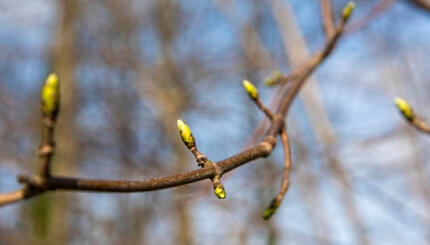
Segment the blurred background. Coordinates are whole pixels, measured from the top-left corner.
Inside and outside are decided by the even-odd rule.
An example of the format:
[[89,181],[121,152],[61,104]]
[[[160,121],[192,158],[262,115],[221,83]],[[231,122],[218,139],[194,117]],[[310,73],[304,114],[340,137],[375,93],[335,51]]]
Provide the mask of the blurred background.
[[[217,162],[238,152],[254,142],[248,140],[264,117],[242,89],[241,81],[248,78],[258,86],[264,103],[269,104],[275,88],[265,88],[261,81],[277,69],[285,73],[323,45],[325,38],[322,26],[319,1],[243,0],[178,1],[62,0],[0,0],[0,170],[0,193],[20,188],[15,179],[18,173],[33,174],[37,169],[37,150],[41,135],[39,96],[43,81],[50,72],[56,72],[62,80],[62,107],[56,132],[57,150],[53,164],[53,174],[108,179],[143,179],[196,169],[193,157],[180,140],[175,121],[180,117],[191,127],[201,151]],[[355,11],[345,34],[334,51],[312,76],[296,99],[288,116],[293,163],[290,189],[277,213],[268,222],[262,219],[262,212],[277,192],[282,178],[283,156],[280,144],[269,158],[252,162],[225,175],[223,180],[227,193],[227,200],[218,200],[213,194],[209,180],[181,187],[148,193],[116,194],[65,192],[50,193],[0,209],[0,244],[380,244],[429,244],[430,226],[429,136],[418,132],[404,121],[392,103],[394,96],[405,97],[420,115],[430,117],[429,97],[430,45],[430,13],[415,7],[407,1],[383,0],[357,0]],[[347,1],[332,1],[336,20]]]

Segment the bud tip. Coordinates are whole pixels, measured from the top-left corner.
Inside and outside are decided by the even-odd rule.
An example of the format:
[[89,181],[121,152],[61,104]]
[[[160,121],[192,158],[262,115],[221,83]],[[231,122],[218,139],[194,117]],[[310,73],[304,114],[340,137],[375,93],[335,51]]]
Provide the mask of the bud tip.
[[218,184],[214,190],[216,196],[220,199],[225,199],[226,197],[226,193],[223,185],[222,184]]
[[397,107],[405,118],[409,120],[412,120],[413,116],[413,111],[411,107],[407,101],[402,98],[398,97],[395,97],[394,101]]
[[247,80],[243,80],[243,86],[246,91],[252,99],[257,99],[258,97],[258,91],[256,87],[249,81]]

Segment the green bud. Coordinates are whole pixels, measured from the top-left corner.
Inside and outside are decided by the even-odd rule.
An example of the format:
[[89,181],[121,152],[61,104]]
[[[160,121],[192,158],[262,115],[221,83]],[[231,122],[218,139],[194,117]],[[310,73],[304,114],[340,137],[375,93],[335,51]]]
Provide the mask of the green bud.
[[407,101],[399,97],[396,97],[394,101],[397,107],[402,114],[406,119],[410,121],[413,119],[414,115],[413,111],[411,107]]
[[274,199],[273,199],[269,206],[265,209],[263,216],[263,218],[267,220],[268,219],[275,213],[280,205],[280,203],[276,198]]
[[226,193],[224,187],[220,182],[214,189],[214,192],[216,196],[220,199],[225,199],[226,197]]
[[258,97],[258,91],[256,87],[249,81],[247,80],[243,80],[243,85],[246,91],[252,99],[257,99]]
[[42,115],[50,117],[53,120],[55,120],[59,110],[60,104],[60,83],[57,75],[53,73],[48,76],[42,89],[41,96],[41,107]]
[[195,146],[195,140],[192,134],[190,129],[183,121],[179,119],[177,122],[178,129],[181,136],[182,140],[186,146],[190,149]]
[[282,77],[282,73],[279,71],[277,70],[273,72],[271,76],[265,79],[264,80],[264,84],[267,86],[272,86],[278,83]]
[[342,13],[342,18],[346,20],[348,20],[350,17],[355,7],[355,3],[352,1],[351,1],[343,8]]

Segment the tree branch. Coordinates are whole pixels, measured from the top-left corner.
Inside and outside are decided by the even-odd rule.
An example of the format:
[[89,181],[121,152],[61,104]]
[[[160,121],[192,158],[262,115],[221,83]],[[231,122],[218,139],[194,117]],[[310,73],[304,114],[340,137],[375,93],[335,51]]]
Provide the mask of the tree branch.
[[7,204],[13,203],[24,199],[25,197],[25,189],[23,188],[24,189],[19,189],[19,190],[7,193],[4,193],[0,195],[0,206]]
[[18,190],[12,192],[0,194],[0,207],[5,205],[7,204],[11,204],[34,196],[42,193],[45,192],[45,189],[34,189],[27,186],[24,187]]
[[103,180],[50,176],[47,178],[41,178],[41,176],[28,176],[22,175],[18,176],[18,181],[27,187],[11,193],[0,194],[0,206],[29,198],[48,191],[57,190],[89,191],[102,192],[138,192],[151,191],[179,186],[206,179],[211,179],[218,174],[221,176],[225,173],[230,171],[253,160],[269,156],[276,145],[276,136],[281,134],[284,128],[284,119],[292,102],[306,79],[325,59],[332,51],[343,32],[344,27],[349,17],[344,15],[336,28],[334,34],[328,39],[321,50],[297,67],[292,78],[279,89],[285,91],[277,109],[273,115],[270,126],[265,135],[265,138],[257,145],[237,154],[216,163],[219,168],[219,171],[213,166],[211,166],[187,172],[167,176],[135,181],[127,180]]
[[333,18],[331,2],[330,0],[320,0],[321,6],[321,11],[323,28],[327,38],[328,38],[333,35],[333,33],[335,30]]
[[283,147],[284,153],[284,169],[283,178],[281,183],[281,187],[278,193],[274,199],[273,199],[268,207],[265,211],[263,215],[263,219],[268,219],[276,212],[289,188],[290,183],[289,178],[291,166],[291,159],[290,146],[286,129],[286,125],[282,131],[281,135],[281,139]]

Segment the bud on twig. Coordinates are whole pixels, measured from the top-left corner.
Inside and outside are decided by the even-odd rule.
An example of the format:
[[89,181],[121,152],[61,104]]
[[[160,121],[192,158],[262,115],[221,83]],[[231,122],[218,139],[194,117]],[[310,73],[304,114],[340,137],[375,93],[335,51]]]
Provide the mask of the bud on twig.
[[60,85],[58,77],[56,74],[52,73],[47,78],[42,89],[41,96],[41,106],[42,116],[47,117],[52,120],[55,121],[56,117],[57,117],[60,105]]
[[399,97],[396,97],[394,101],[397,107],[402,114],[408,121],[412,121],[412,120],[414,117],[414,113],[411,107],[407,101]]
[[224,199],[226,198],[226,194],[225,189],[223,185],[220,181],[220,174],[218,173],[213,177],[212,182],[214,190],[215,195],[220,199]]
[[179,119],[177,122],[178,129],[181,136],[182,140],[187,147],[187,148],[191,150],[194,146],[195,148],[195,140],[192,134],[190,129],[183,121]]
[[243,80],[243,86],[246,91],[253,100],[254,98],[254,100],[258,98],[258,91],[256,87],[249,81],[247,80]]
[[349,19],[355,7],[355,3],[352,1],[351,1],[343,8],[342,13],[342,17],[346,22]]
[[220,199],[225,199],[226,197],[226,193],[224,187],[222,183],[218,183],[214,188],[214,192],[216,196]]
[[263,216],[263,218],[267,220],[268,219],[274,214],[280,205],[280,201],[276,198],[274,199],[273,199],[269,206],[265,209]]
[[266,86],[272,86],[278,83],[282,77],[282,73],[279,71],[277,70],[273,72],[271,76],[267,78],[263,81]]

